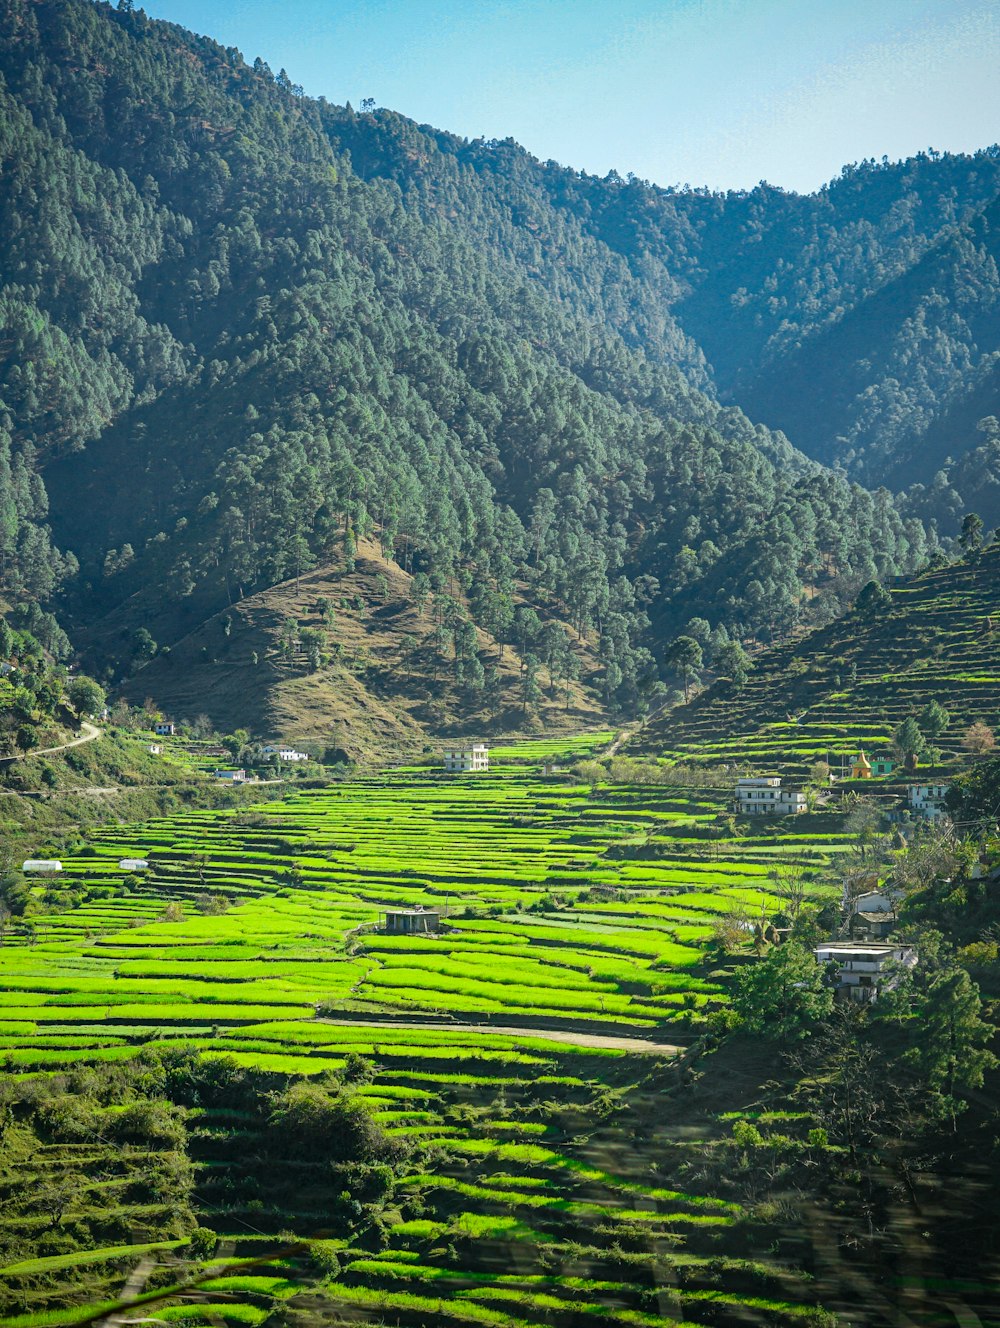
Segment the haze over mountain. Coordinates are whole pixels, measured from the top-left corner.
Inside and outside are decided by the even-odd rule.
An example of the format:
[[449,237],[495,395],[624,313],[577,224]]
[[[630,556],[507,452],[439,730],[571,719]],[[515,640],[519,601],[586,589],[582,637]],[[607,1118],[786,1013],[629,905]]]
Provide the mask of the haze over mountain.
[[[768,638],[841,612],[867,580],[918,568],[969,507],[999,521],[1000,429],[988,422],[998,397],[997,150],[852,167],[820,194],[672,192],[613,175],[600,180],[535,160],[512,142],[465,141],[383,110],[356,111],[303,97],[287,75],[142,13],[81,0],[0,0],[0,103],[2,275],[0,541],[5,598],[52,606],[98,670],[119,678],[149,657],[137,626],[170,647],[229,604],[317,565],[352,567],[358,540],[372,535],[434,604],[442,660],[473,700],[487,683],[484,655],[468,620],[527,654],[567,654],[581,633],[597,648],[594,682],[612,707],[641,708],[655,683],[662,646],[693,622],[711,653],[733,636]],[[544,644],[527,610],[571,629]]]

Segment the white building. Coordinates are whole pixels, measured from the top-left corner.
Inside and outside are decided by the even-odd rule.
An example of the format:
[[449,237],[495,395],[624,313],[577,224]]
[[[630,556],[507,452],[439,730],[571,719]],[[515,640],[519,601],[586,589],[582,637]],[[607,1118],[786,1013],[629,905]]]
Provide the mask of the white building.
[[933,784],[929,785],[912,785],[908,787],[908,799],[911,810],[929,819],[936,819],[947,814],[945,803],[945,797],[950,787],[950,784]]
[[899,944],[870,942],[861,943],[842,941],[829,941],[819,945],[813,950],[818,964],[826,964],[832,961],[839,965],[838,994],[862,1003],[875,999],[880,986],[891,986],[897,975],[884,972],[890,964],[911,968],[917,963],[917,952],[911,947]]
[[60,860],[38,860],[28,859],[23,862],[21,870],[25,873],[57,873],[63,870],[62,864]]
[[218,769],[214,771],[214,777],[220,780],[227,780],[231,782],[246,782],[247,778],[245,769],[229,770]]
[[144,871],[149,869],[149,860],[142,858],[124,858],[119,861],[119,868],[131,872]]
[[277,756],[279,760],[289,762],[307,761],[311,759],[308,753],[298,751],[290,746],[284,745],[277,746],[269,744],[261,748],[263,754],[269,756]]
[[167,721],[160,721],[155,724],[154,729],[155,733],[159,736],[174,736],[176,730],[174,723]]
[[447,749],[443,750],[443,768],[448,773],[460,773],[489,771],[489,748],[487,744],[481,743],[476,743],[465,747]]
[[746,815],[783,815],[804,813],[807,809],[805,795],[799,789],[782,789],[780,777],[739,778],[735,792],[735,806],[737,811]]
[[891,887],[886,887],[857,896],[852,903],[854,911],[872,913],[887,913],[894,914],[899,903],[904,897],[904,891]]
[[162,752],[162,746],[157,743],[152,743],[148,745],[149,754],[160,755]]

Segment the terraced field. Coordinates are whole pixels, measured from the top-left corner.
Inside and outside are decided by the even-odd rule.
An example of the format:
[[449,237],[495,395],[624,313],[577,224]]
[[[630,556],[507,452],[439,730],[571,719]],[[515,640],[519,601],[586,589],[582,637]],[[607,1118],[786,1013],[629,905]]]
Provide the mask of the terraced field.
[[[29,1076],[134,1055],[144,1044],[191,1045],[271,1076],[338,1074],[356,1053],[373,1062],[375,1077],[358,1089],[380,1126],[409,1150],[404,1178],[386,1204],[381,1239],[343,1237],[306,1208],[297,1214],[233,1193],[226,1166],[255,1149],[251,1127],[224,1109],[205,1110],[194,1122],[199,1219],[222,1237],[209,1285],[155,1311],[167,1321],[258,1323],[281,1302],[377,1321],[412,1323],[431,1315],[478,1323],[657,1322],[662,1315],[714,1323],[725,1305],[748,1322],[797,1322],[815,1296],[779,1258],[737,1264],[742,1207],[727,1185],[696,1180],[705,1147],[730,1148],[730,1123],[708,1116],[700,1133],[678,1132],[663,1118],[663,1095],[677,1080],[669,1062],[724,996],[707,950],[715,917],[740,905],[751,915],[781,903],[769,893],[768,870],[778,860],[820,869],[844,848],[829,818],[798,818],[793,832],[776,824],[726,839],[718,822],[730,791],[617,786],[592,789],[539,773],[553,752],[513,748],[490,776],[450,778],[426,769],[397,770],[237,812],[208,811],[95,831],[58,881],[41,883],[33,933],[9,932],[0,963],[0,1050],[7,1070]],[[74,1322],[73,1303],[113,1297],[131,1260],[113,1244],[82,1254],[60,1254],[56,1232],[50,1257],[0,1269],[10,1323]],[[444,915],[440,936],[393,936],[376,928],[384,909],[418,904]],[[144,1193],[129,1225],[133,1245],[158,1245],[146,1257],[168,1265],[179,1242],[157,1241],[156,1203]],[[319,1240],[334,1244],[341,1274],[332,1281],[316,1272]],[[61,1143],[25,1162],[41,1173],[67,1164]],[[118,866],[124,857],[147,857],[151,871],[133,875]],[[99,1215],[101,1188],[74,1200]],[[277,1235],[292,1229],[287,1252],[274,1262]],[[267,1263],[231,1267],[265,1253]]]
[[947,756],[957,751],[966,728],[977,720],[993,727],[1000,725],[1000,546],[991,546],[976,565],[960,563],[891,585],[892,604],[868,614],[856,610],[827,627],[761,655],[744,688],[732,694],[724,682],[647,727],[638,745],[657,754],[669,753],[708,764],[729,762],[802,773],[817,759],[829,759],[835,770],[863,746],[868,752],[886,749],[897,725],[935,699],[951,714],[948,730],[934,742]]

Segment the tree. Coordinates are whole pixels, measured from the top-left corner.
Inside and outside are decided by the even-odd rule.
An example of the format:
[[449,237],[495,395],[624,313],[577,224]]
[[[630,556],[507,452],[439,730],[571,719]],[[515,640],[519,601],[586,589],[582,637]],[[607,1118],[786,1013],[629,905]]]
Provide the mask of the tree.
[[733,953],[743,948],[752,935],[752,927],[745,909],[740,905],[722,914],[718,915],[713,922],[712,935],[714,943],[719,950],[728,953]]
[[32,727],[28,725],[22,725],[16,730],[15,737],[15,741],[19,749],[23,752],[28,752],[34,749],[38,744],[38,736],[36,730]]
[[795,1091],[796,1098],[825,1130],[830,1141],[847,1149],[852,1161],[856,1161],[859,1153],[884,1140],[887,1119],[897,1121],[912,1099],[912,1089],[885,1061],[884,1053],[878,1051],[864,1038],[865,1014],[856,1004],[847,1002],[835,1009],[834,1016],[815,1038],[811,1038],[803,1051],[793,1054],[793,1063],[799,1083]]
[[893,736],[893,748],[900,758],[917,757],[926,750],[926,740],[913,716],[908,716],[898,727]]
[[950,1118],[954,1129],[956,1115],[965,1107],[964,1094],[982,1085],[985,1072],[997,1064],[996,1057],[986,1048],[995,1031],[992,1025],[981,1018],[982,1006],[979,989],[963,968],[956,965],[943,968],[932,977],[919,1001],[915,1026],[919,1031],[906,1059],[917,1069],[937,1113]]
[[857,798],[844,821],[844,829],[850,838],[849,866],[855,873],[878,872],[889,849],[890,842],[888,837],[882,833],[883,811],[873,799]]
[[865,618],[873,618],[889,607],[892,602],[891,593],[879,582],[872,580],[863,587],[856,600],[855,607],[858,613]]
[[792,922],[796,919],[808,894],[806,875],[799,869],[791,865],[773,867],[768,874],[774,893],[784,902],[785,911]]
[[950,721],[949,712],[935,699],[931,699],[921,712],[917,720],[920,730],[929,738],[938,738],[945,732]]
[[67,697],[79,715],[88,714],[99,715],[105,703],[105,693],[98,683],[85,675],[78,675],[71,679],[67,687]]
[[984,523],[981,517],[973,512],[969,512],[963,519],[959,541],[967,556],[970,561],[975,561],[980,553],[983,540]]
[[668,669],[681,679],[684,690],[685,702],[688,702],[690,685],[703,665],[702,648],[693,637],[683,635],[676,638],[666,649],[664,659]]
[[798,1040],[808,1035],[813,1027],[829,1015],[834,1005],[834,989],[827,983],[825,972],[808,949],[797,942],[790,940],[772,950],[763,960],[743,968],[736,975],[732,1007],[738,1025],[748,1031],[779,1042]]
[[530,709],[534,711],[541,699],[541,690],[537,681],[537,676],[539,665],[539,660],[533,653],[529,652],[522,657],[523,672],[522,679],[522,713],[526,713]]
[[983,757],[989,755],[994,749],[996,745],[994,732],[982,721],[975,721],[966,731],[962,740],[962,747],[976,757]]
[[142,626],[133,632],[131,638],[131,653],[134,661],[145,662],[151,659],[156,655],[158,648],[156,643],[149,631]]
[[736,688],[741,688],[745,685],[749,672],[754,668],[750,656],[738,641],[730,641],[719,648],[715,655],[714,666],[721,675],[728,676]]

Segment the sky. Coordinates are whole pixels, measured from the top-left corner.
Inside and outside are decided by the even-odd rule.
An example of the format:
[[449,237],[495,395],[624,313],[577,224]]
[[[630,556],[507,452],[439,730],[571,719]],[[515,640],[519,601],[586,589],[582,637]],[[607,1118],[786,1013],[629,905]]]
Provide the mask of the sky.
[[661,184],[747,189],[762,181],[807,193],[838,175],[842,166],[868,157],[898,159],[922,150],[972,151],[1000,140],[1000,4],[995,0],[141,0],[148,14],[182,24],[286,72],[310,94],[357,106],[366,96],[415,120],[468,137],[513,138],[538,157],[601,175],[613,169]]

